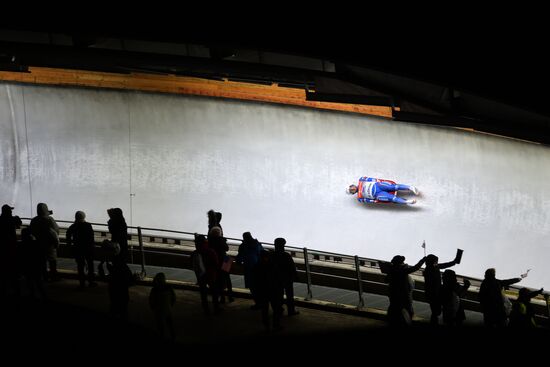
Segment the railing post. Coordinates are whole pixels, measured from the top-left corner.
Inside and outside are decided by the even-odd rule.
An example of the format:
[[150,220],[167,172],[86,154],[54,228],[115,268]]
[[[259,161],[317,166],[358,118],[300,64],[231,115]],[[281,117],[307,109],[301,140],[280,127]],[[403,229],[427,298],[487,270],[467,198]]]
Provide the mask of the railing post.
[[363,297],[362,280],[360,266],[359,259],[357,255],[354,256],[356,270],[356,274],[358,286],[359,303],[358,306],[359,309],[364,308],[365,304]]
[[133,253],[134,251],[133,246],[134,248],[133,244],[129,243],[130,249],[130,263],[133,264],[134,264],[134,257]]
[[137,226],[138,231],[138,235],[139,247],[141,255],[141,272],[140,276],[142,279],[146,276],[145,263],[144,253],[143,246],[143,240],[142,236],[141,227]]
[[306,274],[307,288],[307,295],[305,299],[306,300],[311,300],[312,298],[311,280],[311,276],[309,264],[308,253],[307,248],[304,247],[303,250],[304,258],[304,262]]

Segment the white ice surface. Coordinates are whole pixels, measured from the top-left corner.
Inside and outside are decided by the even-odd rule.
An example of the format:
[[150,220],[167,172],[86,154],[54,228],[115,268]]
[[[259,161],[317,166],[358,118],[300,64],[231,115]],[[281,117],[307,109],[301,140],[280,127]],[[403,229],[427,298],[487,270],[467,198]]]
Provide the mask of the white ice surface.
[[[212,208],[223,213],[222,225],[226,236],[239,238],[246,230],[262,241],[271,242],[277,237],[285,237],[289,245],[389,260],[395,254],[405,255],[408,263],[414,263],[423,256],[422,241],[426,241],[428,253],[436,253],[442,262],[452,260],[457,247],[465,250],[462,263],[454,268],[458,273],[482,278],[486,268],[495,267],[499,278],[516,277],[530,267],[529,277],[519,284],[535,287],[550,286],[550,214],[550,149],[544,146],[460,130],[404,123],[358,115],[249,102],[163,94],[21,85],[0,82],[0,202],[14,204],[17,215],[32,216],[38,202],[47,202],[56,219],[72,220],[75,210],[84,210],[90,222],[107,222],[106,208],[122,207],[128,224],[196,232],[206,232],[206,211]],[[416,205],[410,207],[393,204],[365,205],[345,193],[345,188],[363,175],[382,178],[417,186],[421,192]]]

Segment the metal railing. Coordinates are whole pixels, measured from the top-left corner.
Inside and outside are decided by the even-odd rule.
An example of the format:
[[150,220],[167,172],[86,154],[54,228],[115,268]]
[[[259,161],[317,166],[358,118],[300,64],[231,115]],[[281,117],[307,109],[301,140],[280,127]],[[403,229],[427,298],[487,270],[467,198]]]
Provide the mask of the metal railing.
[[[313,285],[325,286],[357,292],[359,301],[356,306],[359,310],[365,307],[365,293],[377,294],[387,296],[388,292],[385,276],[381,271],[378,260],[374,259],[309,249],[304,247],[285,246],[285,250],[292,256],[296,264],[298,272],[298,282],[306,284],[307,292],[305,300],[313,300]],[[146,277],[146,258],[150,259],[152,265],[187,269],[191,269],[189,258],[194,248],[194,236],[199,233],[136,226],[128,226],[130,262],[134,264],[134,247],[138,248],[137,252],[141,269],[140,277]],[[480,312],[477,289],[481,283],[481,279],[457,275],[462,281],[468,279],[473,285],[462,299],[465,310]],[[550,319],[550,306],[548,293],[535,298],[533,304],[537,319],[546,325]],[[416,301],[425,302],[422,269],[411,274],[415,282],[413,297]],[[97,245],[107,238],[107,224],[99,223],[89,223],[93,226]],[[226,237],[229,248],[229,254],[236,254],[242,239]],[[507,293],[516,296],[520,287],[511,285]],[[60,240],[64,239],[68,227],[60,227]],[[237,266],[232,267],[232,273],[242,275],[242,269]],[[260,242],[265,247],[271,249],[275,246],[270,243]],[[74,223],[70,221],[57,220],[58,223]],[[21,218],[25,221],[30,221],[30,218]],[[178,257],[178,261],[174,261],[173,257]]]

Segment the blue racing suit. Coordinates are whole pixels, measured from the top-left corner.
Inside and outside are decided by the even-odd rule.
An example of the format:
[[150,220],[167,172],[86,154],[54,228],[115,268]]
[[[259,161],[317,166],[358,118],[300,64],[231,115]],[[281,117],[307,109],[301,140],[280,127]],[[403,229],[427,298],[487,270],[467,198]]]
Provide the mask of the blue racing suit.
[[401,190],[410,190],[410,185],[398,184],[392,181],[378,179],[364,176],[359,179],[357,197],[358,201],[374,203],[379,202],[392,202],[402,204],[407,204],[406,200],[397,196],[396,191]]

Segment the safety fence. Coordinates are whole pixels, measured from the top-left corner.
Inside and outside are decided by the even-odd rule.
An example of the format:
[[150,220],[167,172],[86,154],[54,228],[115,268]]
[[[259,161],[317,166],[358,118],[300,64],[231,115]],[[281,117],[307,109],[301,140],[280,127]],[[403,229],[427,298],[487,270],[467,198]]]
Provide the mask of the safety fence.
[[[294,258],[298,272],[298,278],[296,282],[306,284],[306,301],[314,299],[313,285],[327,287],[356,292],[358,301],[354,306],[362,310],[365,306],[365,298],[370,294],[384,296],[388,296],[388,285],[386,281],[386,275],[382,273],[377,259],[368,258],[290,246],[285,246],[285,250]],[[198,233],[153,228],[128,226],[128,262],[142,266],[139,276],[146,277],[146,265],[180,269],[192,269],[190,257],[195,248],[194,239]],[[479,300],[479,290],[481,279],[457,275],[458,282],[468,279],[472,285],[461,299],[465,310],[481,312]],[[537,324],[543,326],[550,326],[550,310],[549,295],[545,293],[532,299],[532,303]],[[66,244],[66,230],[71,222],[58,220],[60,227],[58,257],[74,257],[72,246]],[[411,274],[414,281],[413,300],[426,303],[424,292],[424,283],[422,269]],[[91,223],[94,229],[96,247],[100,247],[104,240],[110,238],[107,224]],[[229,248],[228,255],[235,257],[242,239],[226,237]],[[505,292],[509,298],[515,299],[521,286],[508,286]],[[235,262],[231,268],[231,274],[243,275],[243,268]],[[260,242],[266,250],[272,250],[274,245],[270,243]],[[22,218],[25,226],[30,222],[30,218]]]

